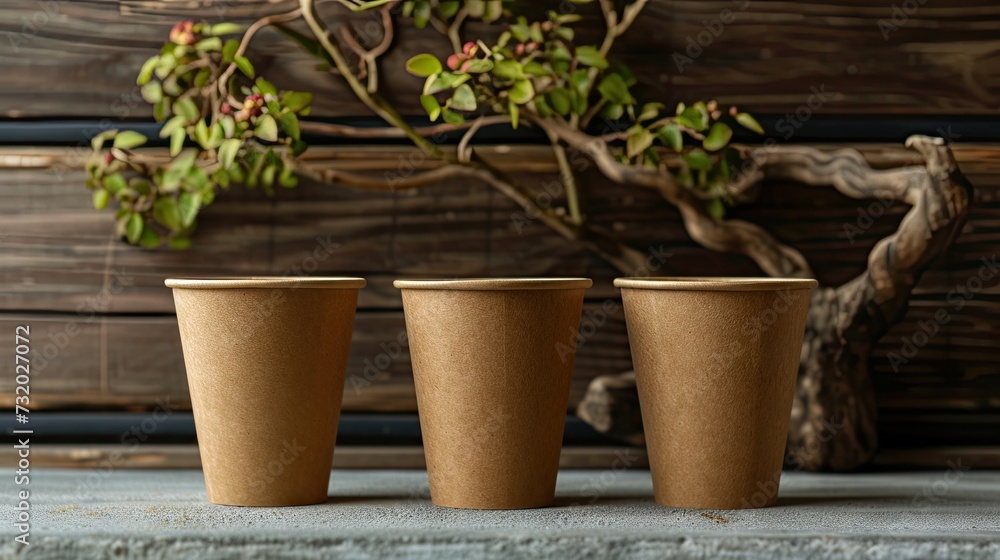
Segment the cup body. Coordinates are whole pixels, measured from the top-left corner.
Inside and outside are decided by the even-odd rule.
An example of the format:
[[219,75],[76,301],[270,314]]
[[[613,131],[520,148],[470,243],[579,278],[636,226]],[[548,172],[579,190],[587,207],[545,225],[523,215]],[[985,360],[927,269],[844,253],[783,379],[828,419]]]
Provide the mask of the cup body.
[[485,279],[445,281],[396,281],[396,287],[401,288],[432,501],[439,506],[472,509],[517,509],[543,507],[553,503],[572,372],[585,289],[593,283],[588,279]]
[[656,502],[667,506],[706,509],[736,509],[774,505],[776,500],[811,289],[818,285],[814,280],[754,278],[616,278],[615,285],[621,288]]
[[291,506],[326,502],[349,351],[359,289],[366,284],[361,278],[278,278],[170,279],[165,282],[173,291],[199,445],[209,501],[217,504],[247,506]]

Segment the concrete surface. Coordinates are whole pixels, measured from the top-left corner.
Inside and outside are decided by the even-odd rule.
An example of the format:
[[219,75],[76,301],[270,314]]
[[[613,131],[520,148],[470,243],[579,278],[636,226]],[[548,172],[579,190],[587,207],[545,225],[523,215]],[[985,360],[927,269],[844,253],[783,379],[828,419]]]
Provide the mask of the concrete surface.
[[31,469],[31,546],[14,543],[15,489],[13,477],[4,477],[0,558],[183,558],[187,559],[260,558],[377,558],[381,557],[438,558],[771,558],[1000,558],[1000,472],[958,471],[896,474],[889,473],[844,475],[789,473],[783,479],[779,505],[769,509],[703,512],[659,507],[653,501],[649,471],[563,471],[560,476],[557,507],[537,510],[491,512],[443,509],[429,504],[426,474],[422,471],[333,471],[327,504],[293,508],[236,508],[208,504],[201,471]]

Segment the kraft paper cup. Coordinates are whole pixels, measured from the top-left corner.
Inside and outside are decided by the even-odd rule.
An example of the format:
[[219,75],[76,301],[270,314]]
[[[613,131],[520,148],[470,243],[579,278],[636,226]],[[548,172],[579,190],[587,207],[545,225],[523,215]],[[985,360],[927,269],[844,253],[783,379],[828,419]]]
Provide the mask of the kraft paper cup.
[[438,506],[472,509],[518,509],[544,507],[553,503],[574,358],[585,290],[593,284],[590,279],[549,279],[397,280],[394,285],[401,289],[432,500]]
[[776,499],[810,295],[817,282],[807,279],[731,278],[618,278],[613,284],[621,288],[656,501],[665,506],[706,509],[736,509],[774,505]]
[[326,502],[358,292],[366,284],[362,278],[273,278],[169,279],[165,282],[173,291],[199,445],[209,500],[216,504],[246,506],[292,506]]

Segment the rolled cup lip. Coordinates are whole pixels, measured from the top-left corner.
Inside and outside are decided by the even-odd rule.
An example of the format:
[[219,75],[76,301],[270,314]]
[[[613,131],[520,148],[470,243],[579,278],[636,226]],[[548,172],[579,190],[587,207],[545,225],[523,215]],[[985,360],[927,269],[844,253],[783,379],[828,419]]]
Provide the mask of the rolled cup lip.
[[614,286],[620,288],[683,291],[766,291],[789,290],[810,290],[819,286],[818,282],[814,279],[784,278],[752,277],[626,277],[614,279]]
[[393,282],[393,286],[399,289],[432,290],[494,291],[546,290],[567,289],[586,289],[592,287],[593,281],[588,278],[469,278],[467,279],[398,279]]
[[168,278],[164,282],[167,287],[178,289],[210,289],[277,288],[294,289],[298,288],[319,289],[358,289],[366,286],[365,278],[349,277],[301,277],[279,276],[249,276],[247,277],[214,277],[192,278]]

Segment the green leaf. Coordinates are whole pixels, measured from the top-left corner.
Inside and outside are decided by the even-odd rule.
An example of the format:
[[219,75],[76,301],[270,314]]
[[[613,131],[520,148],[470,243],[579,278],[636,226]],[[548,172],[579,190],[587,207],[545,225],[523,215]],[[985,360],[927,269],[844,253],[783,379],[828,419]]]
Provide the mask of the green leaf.
[[410,58],[405,64],[406,69],[412,74],[421,77],[427,77],[442,72],[443,68],[440,62],[437,58],[430,54],[422,53]]
[[298,113],[309,106],[312,100],[312,94],[307,92],[286,91],[282,94],[281,101],[284,106],[291,111]]
[[693,106],[684,109],[676,118],[676,122],[681,125],[696,131],[700,131],[705,130],[708,126],[708,122],[707,113],[702,113],[697,107]]
[[284,166],[279,174],[278,179],[279,185],[285,188],[292,188],[298,185],[298,178],[295,176],[290,167]]
[[513,129],[517,129],[519,121],[519,109],[517,105],[511,100],[508,104],[508,108],[511,120],[511,124]]
[[176,200],[171,195],[157,199],[153,206],[153,218],[162,225],[173,230],[180,230],[182,227],[182,222],[181,213]]
[[596,47],[587,45],[576,47],[576,57],[579,62],[585,65],[601,69],[606,69],[608,66],[608,62]]
[[221,122],[217,122],[209,128],[209,134],[208,143],[210,149],[215,149],[220,145],[225,136],[225,135]]
[[498,80],[510,82],[519,80],[524,78],[524,71],[522,65],[515,60],[509,59],[505,59],[495,63],[493,74]]
[[575,34],[574,30],[569,27],[556,27],[553,31],[558,37],[564,41],[568,42],[572,42],[574,40]]
[[723,202],[720,198],[716,198],[705,201],[706,209],[710,216],[717,221],[722,220],[725,214],[725,206]]
[[178,202],[178,208],[180,216],[180,223],[184,228],[188,228],[193,225],[196,218],[201,207],[201,196],[197,193],[184,192],[180,196]]
[[461,114],[446,108],[442,109],[442,116],[445,122],[454,126],[460,126],[465,123],[465,119]]
[[199,119],[195,126],[195,140],[205,149],[211,149],[209,145],[209,134],[208,127],[204,119]]
[[209,33],[212,35],[224,35],[235,34],[240,32],[244,29],[240,24],[225,22],[211,26]]
[[224,63],[229,64],[233,63],[240,45],[239,40],[231,39],[226,41],[222,49],[222,59]]
[[181,152],[185,140],[187,136],[186,131],[182,128],[177,128],[170,135],[170,155],[175,156]]
[[441,113],[441,108],[440,104],[434,96],[430,95],[421,95],[420,100],[421,104],[426,112],[431,121],[436,121]]
[[457,87],[471,79],[472,76],[468,74],[455,74],[444,70],[443,72],[429,76],[425,83],[423,94],[428,95],[438,93],[445,90]]
[[144,227],[144,221],[142,215],[137,213],[131,213],[127,219],[125,232],[128,240],[133,245],[138,243],[142,234]]
[[96,189],[92,194],[92,202],[95,209],[100,210],[106,208],[108,203],[109,197],[109,191],[102,189]]
[[706,171],[712,168],[712,160],[703,150],[696,148],[682,156],[684,161],[693,169],[701,171]]
[[137,132],[131,131],[122,131],[116,135],[113,143],[114,147],[126,150],[135,148],[144,144],[147,142],[147,138],[143,135]]
[[223,168],[229,168],[233,163],[242,144],[242,141],[238,139],[233,138],[229,139],[223,140],[218,150],[218,158]]
[[129,187],[134,190],[141,195],[148,195],[151,190],[151,186],[148,180],[140,177],[135,177],[129,180]]
[[503,13],[503,2],[500,0],[490,0],[486,2],[484,14],[482,18],[484,22],[489,23],[495,21],[501,17]]
[[110,194],[114,194],[127,187],[126,181],[121,173],[115,173],[105,177],[103,180],[103,186]]
[[461,2],[449,0],[438,3],[438,10],[442,20],[447,21],[456,15],[460,7]]
[[493,69],[494,65],[492,61],[485,59],[472,59],[463,64],[462,70],[467,73],[480,73],[487,72]]
[[556,113],[564,116],[568,115],[571,110],[571,101],[569,92],[563,88],[554,88],[548,92],[546,96],[548,103]]
[[636,84],[638,80],[628,67],[619,63],[615,63],[610,71],[620,75],[624,80],[626,84],[630,87]]
[[295,140],[300,140],[300,128],[298,119],[294,113],[290,112],[284,112],[279,117],[279,122],[286,135]]
[[612,120],[616,120],[622,117],[624,113],[624,106],[620,104],[607,104],[602,108],[601,112],[601,116]]
[[207,37],[196,43],[194,48],[198,51],[203,52],[220,51],[223,45],[221,39],[217,37]]
[[577,93],[585,94],[589,83],[588,71],[580,69],[582,70],[576,70],[570,74],[569,81]]
[[145,100],[149,103],[154,104],[162,100],[163,96],[163,90],[160,82],[150,82],[141,87],[141,94],[144,100]]
[[278,135],[277,123],[272,116],[268,114],[258,116],[254,134],[259,138],[268,141],[277,141]]
[[105,141],[108,139],[114,138],[118,133],[117,128],[113,130],[109,130],[94,136],[91,140],[91,145],[93,150],[96,151],[100,150],[103,146]]
[[668,124],[659,131],[659,136],[664,144],[676,152],[681,152],[683,145],[683,137],[680,128],[674,124]]
[[169,137],[175,130],[184,128],[189,120],[186,117],[178,115],[168,120],[159,131],[159,137],[164,138]]
[[535,94],[531,81],[526,79],[522,79],[515,82],[514,86],[509,91],[509,98],[511,102],[518,104],[524,104],[532,100]]
[[234,62],[239,70],[248,77],[252,79],[255,77],[255,72],[254,68],[252,64],[245,56],[239,56],[234,58]]
[[659,113],[665,106],[662,103],[654,102],[644,104],[641,110],[637,120],[642,121],[653,119],[657,117]]
[[272,83],[268,81],[263,78],[257,78],[255,82],[256,87],[259,93],[266,96],[268,95],[277,96],[277,91],[275,87]]
[[542,77],[546,77],[551,75],[551,71],[547,67],[540,63],[532,60],[525,63],[522,67],[524,74]]
[[153,71],[156,69],[160,62],[160,56],[153,56],[145,61],[141,68],[136,81],[137,85],[142,86],[149,82],[152,77]]
[[735,120],[742,126],[759,134],[764,134],[764,130],[762,127],[754,117],[747,113],[739,113],[735,116]]
[[174,102],[173,107],[173,113],[184,117],[188,122],[192,122],[200,118],[200,112],[196,104],[192,99],[185,97]]
[[168,113],[169,109],[169,104],[168,99],[164,98],[154,104],[153,112],[154,116],[154,120],[157,122],[162,122],[166,117]]
[[636,129],[627,138],[626,142],[627,154],[629,158],[635,157],[643,152],[647,148],[651,146],[654,140],[654,135],[647,129],[639,127],[632,127]]
[[172,237],[168,239],[168,248],[175,250],[183,250],[188,249],[191,245],[191,241],[189,237],[183,236],[178,236],[176,237]]
[[172,53],[165,53],[158,56],[156,67],[154,71],[155,75],[161,79],[163,79],[171,73],[176,67],[177,63],[177,59]]
[[540,117],[544,118],[548,118],[553,113],[552,108],[547,104],[545,95],[539,95],[534,98],[533,101],[534,110],[537,112]]
[[170,165],[171,170],[174,170],[183,175],[188,173],[194,165],[196,159],[198,154],[198,150],[191,149],[176,157]]
[[477,105],[475,94],[471,87],[467,84],[461,84],[455,91],[451,100],[451,108],[462,111],[473,111],[476,109]]
[[602,79],[597,88],[603,98],[610,103],[621,104],[627,104],[633,101],[632,97],[623,78],[617,74],[608,74]]
[[151,228],[145,228],[140,236],[138,244],[144,248],[153,249],[159,247],[161,240],[160,234]]
[[726,146],[731,138],[733,133],[732,129],[724,123],[720,122],[716,122],[712,126],[709,132],[703,140],[703,144],[704,148],[710,151],[716,151]]
[[431,13],[431,5],[428,0],[424,0],[416,3],[413,14],[414,26],[418,29],[423,29],[428,23]]

